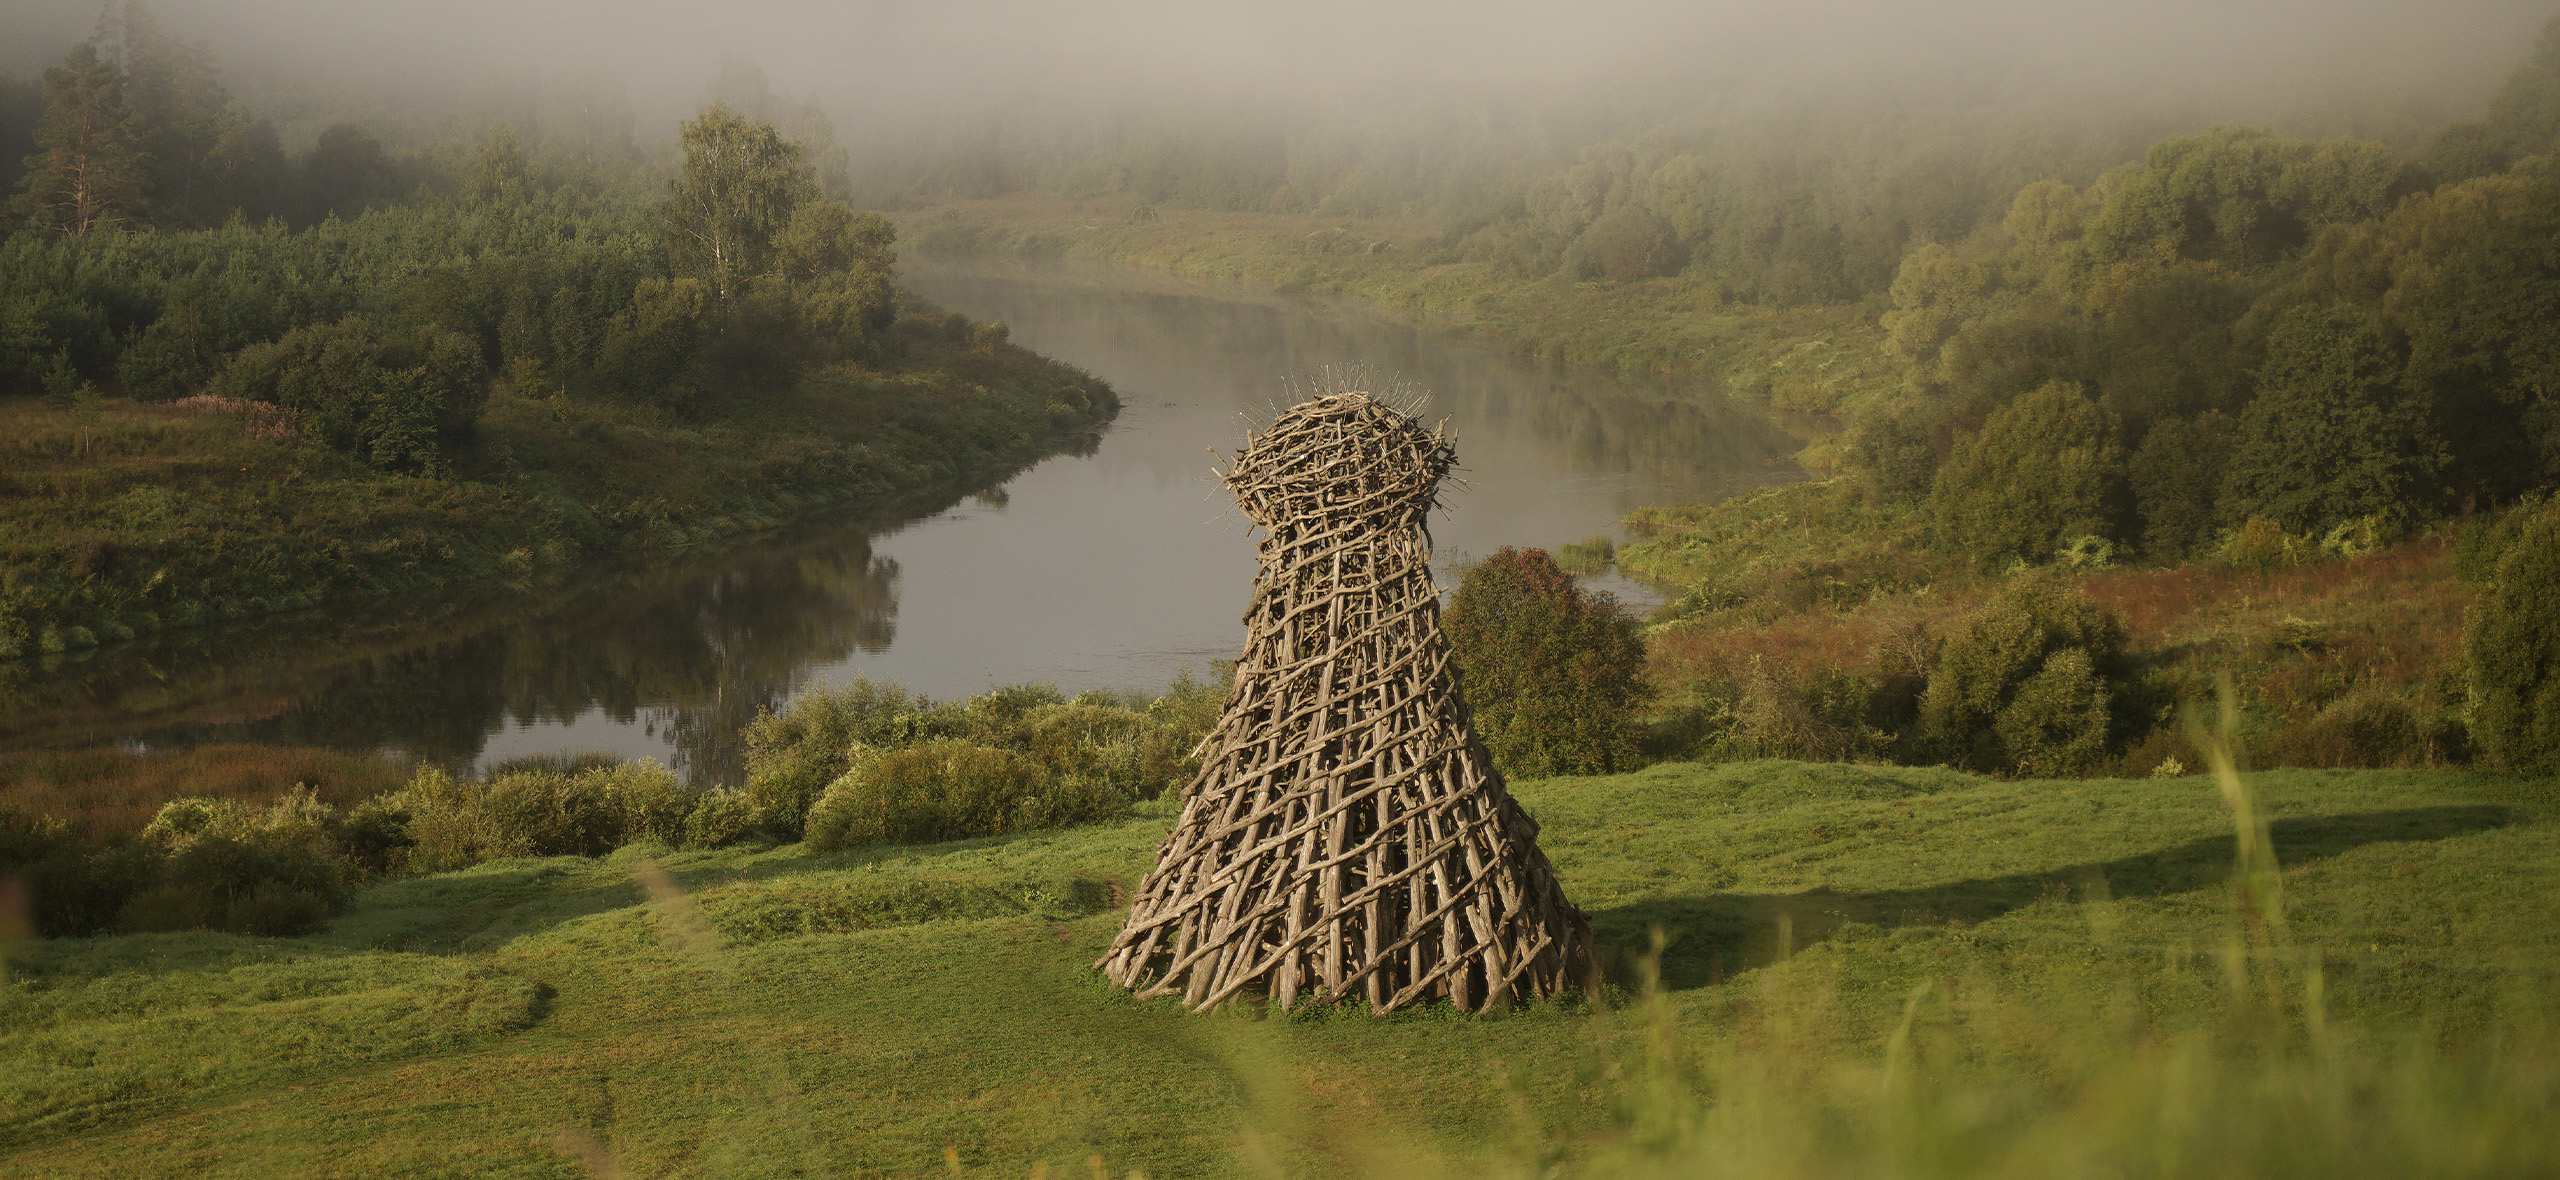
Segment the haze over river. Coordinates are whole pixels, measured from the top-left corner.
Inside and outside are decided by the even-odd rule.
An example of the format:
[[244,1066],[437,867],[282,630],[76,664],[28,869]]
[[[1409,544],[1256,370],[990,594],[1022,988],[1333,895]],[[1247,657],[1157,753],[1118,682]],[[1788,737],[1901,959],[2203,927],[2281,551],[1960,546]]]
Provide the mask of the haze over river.
[[[942,305],[1010,325],[1014,341],[1096,373],[1117,389],[1126,406],[1090,453],[1057,455],[918,518],[819,521],[725,553],[590,577],[540,601],[514,601],[433,620],[372,625],[288,620],[127,645],[13,685],[17,720],[0,723],[0,749],[100,742],[278,741],[397,749],[457,761],[576,749],[661,758],[704,782],[736,777],[738,727],[807,688],[865,675],[951,698],[1014,682],[1151,690],[1235,651],[1253,569],[1253,536],[1210,470],[1317,374],[1356,365],[1427,395],[1426,417],[1448,420],[1462,465],[1432,522],[1443,587],[1461,560],[1507,545],[1555,546],[1616,530],[1619,516],[1635,506],[1707,500],[1800,475],[1786,457],[1802,445],[1759,410],[1726,402],[1694,379],[1658,379],[1544,365],[1386,324],[1346,306],[1096,264],[904,262],[907,287]],[[1597,583],[1644,603],[1643,590],[1609,578]]]

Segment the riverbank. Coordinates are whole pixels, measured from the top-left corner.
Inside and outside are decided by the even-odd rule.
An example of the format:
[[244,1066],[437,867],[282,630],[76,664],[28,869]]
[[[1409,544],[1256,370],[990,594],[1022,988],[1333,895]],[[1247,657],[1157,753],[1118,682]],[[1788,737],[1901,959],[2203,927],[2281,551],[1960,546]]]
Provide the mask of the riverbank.
[[165,405],[111,400],[84,414],[27,399],[0,402],[0,436],[9,439],[0,499],[0,666],[48,668],[85,651],[157,632],[311,610],[360,612],[415,605],[470,587],[542,586],[604,556],[674,553],[754,534],[818,512],[858,510],[981,472],[1005,471],[1091,436],[1118,410],[1117,396],[1098,379],[1005,342],[1001,333],[933,311],[911,312],[889,331],[896,349],[876,366],[839,365],[809,373],[788,389],[711,400],[687,413],[559,392],[539,397],[501,382],[448,475],[390,473],[299,436],[251,408],[197,400]]
[[1777,409],[1828,413],[1896,389],[1900,377],[1881,350],[1885,334],[1875,321],[1885,305],[1861,302],[1809,307],[1767,307],[1730,300],[1710,280],[1685,275],[1628,282],[1571,282],[1548,276],[1525,277],[1495,260],[1465,258],[1450,251],[1437,225],[1425,221],[1220,212],[1147,206],[1128,194],[1078,201],[1028,192],[997,199],[953,202],[896,216],[902,238],[926,255],[962,256],[979,253],[1099,260],[1153,268],[1193,277],[1248,280],[1295,292],[1353,297],[1384,318],[1413,327],[1477,338],[1519,354],[1593,367],[1706,376],[1733,394],[1764,400]]

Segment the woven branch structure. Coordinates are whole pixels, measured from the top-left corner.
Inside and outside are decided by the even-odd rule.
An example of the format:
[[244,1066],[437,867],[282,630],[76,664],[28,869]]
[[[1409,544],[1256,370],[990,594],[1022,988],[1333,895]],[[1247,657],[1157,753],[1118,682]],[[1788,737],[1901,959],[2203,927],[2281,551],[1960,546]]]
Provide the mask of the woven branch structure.
[[1235,680],[1177,824],[1134,898],[1129,920],[1097,968],[1142,998],[1175,995],[1200,1010],[1252,993],[1280,1006],[1364,999],[1376,1013],[1443,996],[1460,1009],[1487,1010],[1585,988],[1592,974],[1588,921],[1566,899],[1536,842],[1537,824],[1518,806],[1468,725],[1429,567],[1428,513],[1456,454],[1442,433],[1360,392],[1322,396],[1287,410],[1220,474],[1264,537]]

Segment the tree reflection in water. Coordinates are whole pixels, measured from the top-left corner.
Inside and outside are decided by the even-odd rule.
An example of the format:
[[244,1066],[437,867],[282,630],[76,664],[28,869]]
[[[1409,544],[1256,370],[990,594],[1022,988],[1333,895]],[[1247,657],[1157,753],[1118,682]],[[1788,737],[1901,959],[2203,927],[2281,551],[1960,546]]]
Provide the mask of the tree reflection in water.
[[[305,616],[137,643],[49,668],[24,662],[0,686],[0,748],[71,746],[119,739],[148,746],[247,741],[397,749],[440,762],[470,762],[505,723],[568,722],[593,713],[625,725],[640,722],[673,746],[677,766],[698,782],[735,781],[741,727],[800,688],[810,666],[887,648],[895,633],[897,565],[871,551],[875,522],[812,529],[742,550],[609,574],[560,587],[516,592],[495,603],[421,619],[334,621]],[[929,507],[934,512],[961,498],[950,494]]]

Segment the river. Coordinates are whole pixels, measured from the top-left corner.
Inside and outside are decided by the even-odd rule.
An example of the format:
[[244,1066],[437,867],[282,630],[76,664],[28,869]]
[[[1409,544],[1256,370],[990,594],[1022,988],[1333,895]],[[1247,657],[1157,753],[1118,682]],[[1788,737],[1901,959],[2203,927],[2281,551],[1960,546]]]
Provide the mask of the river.
[[[1090,453],[1063,454],[893,517],[814,522],[715,556],[678,557],[424,620],[285,620],[135,643],[9,686],[18,719],[0,726],[0,749],[117,742],[140,746],[250,740],[393,749],[453,763],[576,749],[660,758],[702,783],[736,777],[740,727],[800,691],[863,674],[949,698],[1008,683],[1151,689],[1234,652],[1252,570],[1252,537],[1210,469],[1311,381],[1364,366],[1373,384],[1407,384],[1451,427],[1462,466],[1432,524],[1444,586],[1464,559],[1506,545],[1555,546],[1614,531],[1633,506],[1710,500],[1800,475],[1786,457],[1803,444],[1762,411],[1727,401],[1698,382],[1548,366],[1388,324],[1349,305],[1105,266],[1044,262],[908,265],[907,287],[938,304],[1009,324],[1015,341],[1104,377],[1126,406]],[[1644,590],[1609,577],[1595,584],[1645,604]]]

